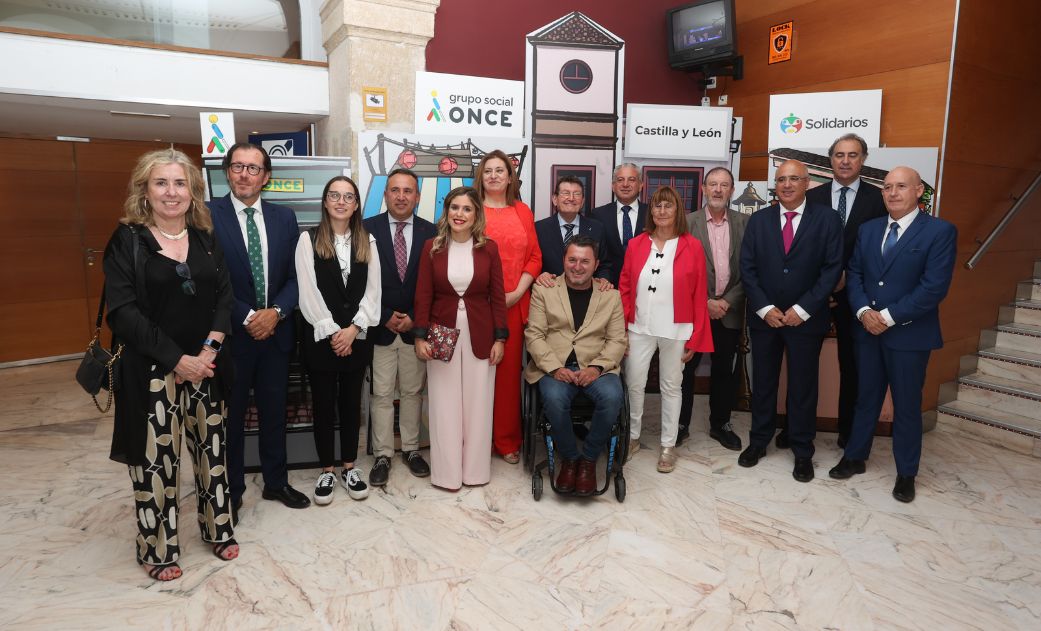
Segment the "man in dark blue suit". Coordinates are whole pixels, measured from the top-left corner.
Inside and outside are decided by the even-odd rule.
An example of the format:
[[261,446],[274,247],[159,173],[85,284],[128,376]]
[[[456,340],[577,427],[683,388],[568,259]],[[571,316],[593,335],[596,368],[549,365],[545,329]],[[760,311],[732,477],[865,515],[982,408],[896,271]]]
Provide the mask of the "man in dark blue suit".
[[408,169],[396,169],[389,174],[384,195],[387,211],[364,220],[365,229],[375,238],[380,258],[382,281],[380,327],[369,328],[368,335],[374,346],[372,370],[373,394],[370,411],[372,447],[375,461],[368,480],[373,486],[386,486],[395,449],[394,436],[394,392],[397,385],[402,456],[411,473],[418,477],[430,476],[430,467],[419,451],[422,398],[426,372],[425,365],[415,354],[411,330],[413,326],[413,307],[420,254],[426,241],[436,236],[436,226],[413,213],[420,199],[418,176]]
[[[844,224],[843,239],[843,270],[847,265],[853,253],[859,228],[864,222],[886,215],[880,189],[863,181],[860,176],[868,151],[866,140],[851,132],[836,139],[829,149],[829,157],[834,175],[834,179],[808,191],[806,197],[808,201],[825,205],[835,209]],[[835,325],[840,377],[838,409],[838,445],[845,448],[850,434],[858,381],[854,351],[853,330],[861,327],[851,310],[846,290],[846,279],[843,273],[833,294],[831,313]]]
[[[535,228],[539,245],[542,253],[543,271],[536,280],[538,284],[548,287],[554,286],[554,279],[564,273],[563,262],[566,242],[576,235],[586,236],[598,243],[599,252],[607,251],[605,231],[604,225],[594,218],[581,216],[580,212],[584,202],[584,186],[581,180],[573,176],[564,176],[557,181],[552,200],[558,212],[535,223]],[[604,280],[600,283],[600,289],[610,289],[611,265],[609,261],[600,261],[593,277]]]
[[262,498],[280,501],[290,508],[306,508],[311,500],[288,484],[285,435],[289,356],[294,344],[292,320],[287,318],[298,305],[298,290],[294,260],[299,231],[295,215],[291,209],[261,200],[259,194],[270,178],[272,161],[260,146],[240,142],[232,146],[224,158],[224,168],[232,193],[210,203],[215,232],[224,251],[235,299],[232,315],[231,351],[234,359],[235,377],[228,409],[227,432],[227,462],[232,503],[237,515],[245,489],[244,466],[244,418],[252,389],[259,420],[259,452],[264,484]]
[[[612,189],[616,201],[593,209],[592,217],[600,222],[605,227],[607,249],[601,251],[602,265],[606,263],[610,265],[611,273],[607,278],[613,286],[617,286],[628,241],[632,236],[640,234],[643,230],[647,214],[647,205],[638,199],[643,185],[638,167],[631,163],[623,163],[615,168],[612,180]],[[548,260],[543,255],[543,261]]]
[[816,422],[819,352],[830,323],[828,300],[841,275],[842,241],[842,222],[830,207],[806,202],[808,171],[802,163],[790,159],[776,169],[776,190],[780,203],[757,212],[749,219],[741,248],[740,269],[747,299],[747,317],[750,333],[753,365],[752,402],[752,424],[748,446],[739,457],[740,466],[753,467],[766,453],[766,448],[773,435],[780,367],[783,355],[787,353],[787,403],[790,445],[795,457],[793,477],[800,482],[809,482],[814,476],[812,460]]
[[887,388],[891,390],[894,410],[893,429],[893,449],[897,472],[893,495],[898,501],[909,502],[915,498],[915,479],[919,466],[923,429],[921,407],[926,370],[931,350],[943,347],[938,308],[947,293],[951,282],[957,247],[957,229],[948,222],[919,211],[918,201],[924,189],[919,173],[908,167],[896,167],[885,177],[883,193],[889,217],[872,220],[863,225],[847,271],[847,282],[850,305],[862,325],[855,333],[860,383],[851,436],[840,462],[829,472],[832,478],[845,479],[864,472]]

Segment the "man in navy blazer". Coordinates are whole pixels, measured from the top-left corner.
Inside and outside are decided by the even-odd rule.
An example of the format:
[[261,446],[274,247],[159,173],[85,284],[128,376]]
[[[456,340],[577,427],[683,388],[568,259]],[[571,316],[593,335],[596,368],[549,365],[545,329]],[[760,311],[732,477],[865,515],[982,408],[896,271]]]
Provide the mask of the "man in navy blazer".
[[[615,168],[612,180],[612,189],[616,201],[593,209],[592,217],[600,222],[605,227],[607,249],[603,250],[601,256],[610,265],[611,273],[608,279],[613,286],[617,286],[627,245],[628,239],[643,232],[647,212],[647,205],[638,199],[643,185],[638,167],[631,163],[623,163]],[[631,225],[631,232],[626,229],[627,223]],[[547,260],[544,254],[543,261]]]
[[923,431],[921,408],[926,369],[931,351],[943,347],[938,307],[947,294],[952,278],[957,246],[957,230],[951,223],[919,211],[918,201],[924,189],[919,173],[908,167],[896,167],[885,177],[883,193],[889,217],[872,220],[863,225],[847,271],[847,284],[850,305],[862,325],[855,332],[860,383],[851,436],[840,462],[829,472],[832,478],[845,479],[864,472],[887,388],[891,390],[894,410],[893,429],[893,449],[897,472],[893,495],[898,501],[909,502],[915,498],[915,477],[918,471]]
[[[564,254],[566,247],[565,240],[578,235],[586,236],[598,243],[599,252],[607,251],[605,230],[603,224],[594,218],[581,216],[580,212],[584,202],[584,184],[579,178],[572,176],[564,176],[557,181],[552,200],[558,212],[535,223],[536,236],[542,253],[543,271],[536,280],[538,284],[548,287],[554,286],[554,279],[564,273]],[[609,284],[612,273],[610,261],[601,260],[594,273],[594,278],[603,279]]]
[[436,236],[436,226],[414,214],[420,198],[419,181],[415,173],[407,169],[395,169],[389,175],[384,195],[387,211],[366,219],[363,226],[375,238],[380,258],[382,282],[380,326],[369,329],[368,335],[374,346],[372,370],[373,394],[370,410],[372,447],[375,461],[368,480],[373,486],[386,486],[395,449],[394,438],[394,392],[397,385],[402,456],[411,473],[418,477],[430,476],[430,467],[419,452],[422,394],[426,372],[423,362],[416,356],[413,345],[413,307],[420,254],[426,241]]
[[[859,228],[865,222],[885,215],[886,211],[880,189],[863,181],[860,176],[868,151],[866,140],[850,132],[836,139],[829,149],[829,157],[834,175],[834,179],[808,191],[806,197],[808,201],[828,206],[836,210],[844,224],[843,237],[843,270],[847,265],[853,253]],[[854,351],[853,330],[861,326],[851,310],[846,290],[845,272],[841,277],[832,298],[831,316],[835,323],[840,379],[838,410],[838,444],[841,449],[847,444],[852,421],[858,381]]]
[[259,452],[264,485],[262,498],[280,501],[290,508],[306,508],[311,500],[288,484],[285,436],[289,357],[294,343],[293,322],[287,318],[298,305],[298,292],[294,259],[299,233],[295,213],[289,208],[260,200],[260,193],[272,174],[270,157],[260,146],[239,142],[229,149],[223,164],[232,193],[209,204],[217,237],[224,251],[235,299],[232,315],[231,351],[234,359],[235,373],[227,420],[227,461],[232,505],[237,516],[245,489],[244,466],[244,418],[252,389],[259,420]]
[[808,171],[800,161],[788,160],[776,169],[776,190],[780,203],[754,213],[748,221],[741,249],[740,269],[747,299],[747,321],[749,325],[753,365],[752,402],[752,424],[748,446],[739,457],[740,466],[753,467],[766,453],[766,447],[773,436],[781,358],[787,353],[787,403],[790,445],[795,457],[794,478],[803,483],[814,478],[812,459],[816,422],[819,352],[830,323],[828,301],[841,273],[842,243],[842,222],[830,207],[807,202]]

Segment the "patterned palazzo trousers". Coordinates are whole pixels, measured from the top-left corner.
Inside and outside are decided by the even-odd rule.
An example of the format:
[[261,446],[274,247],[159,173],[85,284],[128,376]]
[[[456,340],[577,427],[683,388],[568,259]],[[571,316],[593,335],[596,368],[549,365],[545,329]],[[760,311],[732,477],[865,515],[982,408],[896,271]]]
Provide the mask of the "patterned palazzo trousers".
[[159,366],[152,366],[149,393],[145,465],[128,467],[134,488],[135,509],[139,532],[136,541],[138,560],[151,565],[167,565],[177,561],[180,553],[177,528],[179,490],[178,486],[182,427],[194,465],[198,518],[203,541],[211,543],[223,542],[233,537],[233,529],[225,459],[225,407],[223,401],[213,398],[216,389],[209,378],[197,386],[188,382],[176,384],[174,372],[164,374]]

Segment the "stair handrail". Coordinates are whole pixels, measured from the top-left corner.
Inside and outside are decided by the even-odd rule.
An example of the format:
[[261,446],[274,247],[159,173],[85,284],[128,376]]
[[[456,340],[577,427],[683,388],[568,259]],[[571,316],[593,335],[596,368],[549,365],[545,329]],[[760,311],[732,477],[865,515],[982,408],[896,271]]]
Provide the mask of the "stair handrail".
[[1003,231],[1019,211],[1024,204],[1037,189],[1041,184],[1041,172],[1039,172],[1023,194],[1016,198],[1013,204],[1000,221],[991,231],[987,237],[980,243],[976,251],[965,264],[965,267],[970,270],[974,269],[993,242]]

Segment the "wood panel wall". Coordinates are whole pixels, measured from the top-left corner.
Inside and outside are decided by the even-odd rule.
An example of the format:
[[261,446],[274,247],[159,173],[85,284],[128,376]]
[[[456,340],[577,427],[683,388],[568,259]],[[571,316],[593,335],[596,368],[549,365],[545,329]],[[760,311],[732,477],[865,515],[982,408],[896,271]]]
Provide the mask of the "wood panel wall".
[[999,306],[1014,299],[1016,283],[1031,276],[1034,261],[1041,258],[1041,192],[1036,193],[984,256],[977,268],[970,271],[963,266],[1012,204],[1012,198],[1020,195],[1041,170],[1041,38],[1037,37],[1041,19],[1041,3],[1012,0],[961,0],[939,214],[959,228],[959,255],[952,290],[941,311],[945,348],[932,356],[926,393],[934,398],[938,385],[956,378],[961,356],[975,352],[980,331],[996,324]]
[[[745,180],[766,179],[768,124],[770,94],[867,89],[883,89],[881,144],[896,146],[940,146],[942,138],[955,8],[955,0],[879,0],[867,3],[837,2],[830,0],[739,0],[736,4],[738,46],[744,58],[744,78],[739,81],[721,78],[719,88],[709,91],[715,105],[718,95],[725,92],[736,115],[744,117],[741,178]],[[789,62],[768,65],[770,26],[794,20],[793,57]]]

